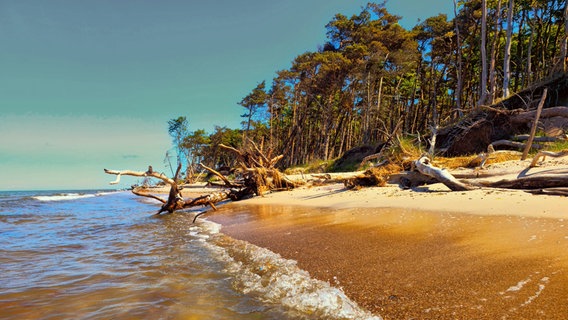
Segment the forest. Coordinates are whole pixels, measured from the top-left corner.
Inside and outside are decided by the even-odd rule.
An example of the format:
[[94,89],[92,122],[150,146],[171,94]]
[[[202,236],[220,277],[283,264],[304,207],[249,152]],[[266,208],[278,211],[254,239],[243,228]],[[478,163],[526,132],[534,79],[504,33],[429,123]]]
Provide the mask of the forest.
[[[388,12],[384,3],[368,3],[359,14],[348,17],[338,12],[324,28],[328,39],[314,52],[305,52],[294,58],[289,69],[276,71],[272,83],[261,82],[251,85],[252,90],[235,106],[243,109],[241,129],[217,127],[211,134],[202,129],[190,131],[190,119],[181,116],[168,122],[168,129],[177,155],[167,154],[164,162],[172,169],[180,162],[190,177],[200,163],[217,168],[233,165],[234,157],[219,145],[239,148],[251,141],[272,153],[284,156],[277,166],[285,168],[336,159],[354,147],[368,146],[373,150],[395,134],[424,140],[434,129],[457,123],[465,118],[546,80],[566,75],[568,27],[568,0],[454,0],[454,15],[450,17],[444,14],[428,18],[408,31],[398,23],[401,18]],[[528,108],[528,102],[521,100],[514,108]],[[171,163],[175,155],[177,163]]]

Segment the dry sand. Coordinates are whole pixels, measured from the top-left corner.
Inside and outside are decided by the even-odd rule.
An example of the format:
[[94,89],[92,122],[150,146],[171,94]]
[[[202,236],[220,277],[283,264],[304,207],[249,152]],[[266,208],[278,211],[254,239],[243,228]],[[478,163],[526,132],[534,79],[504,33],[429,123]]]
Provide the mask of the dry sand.
[[520,191],[487,189],[465,192],[451,192],[442,184],[404,191],[395,186],[348,191],[338,184],[275,193],[228,205],[207,218],[223,225],[222,232],[234,237],[270,249],[286,258],[298,261],[298,265],[315,277],[342,288],[353,299],[362,306],[386,319],[566,319],[568,314],[568,197],[533,195]]

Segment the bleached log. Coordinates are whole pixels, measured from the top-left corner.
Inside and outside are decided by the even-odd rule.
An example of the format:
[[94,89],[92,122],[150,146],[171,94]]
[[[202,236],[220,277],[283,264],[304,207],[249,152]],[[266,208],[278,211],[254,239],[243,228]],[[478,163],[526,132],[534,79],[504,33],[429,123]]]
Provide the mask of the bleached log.
[[430,177],[434,178],[448,187],[451,191],[467,191],[475,189],[475,188],[469,185],[463,183],[459,181],[450,173],[446,170],[432,166],[430,159],[424,155],[414,162],[415,167],[420,173]]

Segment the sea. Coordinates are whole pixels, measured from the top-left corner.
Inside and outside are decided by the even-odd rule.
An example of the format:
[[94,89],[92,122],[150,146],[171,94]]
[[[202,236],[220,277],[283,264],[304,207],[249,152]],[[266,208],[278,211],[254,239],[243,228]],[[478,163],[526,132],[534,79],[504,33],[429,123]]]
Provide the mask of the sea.
[[272,251],[223,235],[220,225],[199,217],[194,224],[192,219],[200,211],[192,210],[163,215],[155,215],[160,204],[152,199],[138,197],[127,191],[91,190],[0,192],[0,319],[279,319],[381,319],[364,310],[346,296],[341,289],[313,278],[305,271],[298,268],[294,260],[285,259]]

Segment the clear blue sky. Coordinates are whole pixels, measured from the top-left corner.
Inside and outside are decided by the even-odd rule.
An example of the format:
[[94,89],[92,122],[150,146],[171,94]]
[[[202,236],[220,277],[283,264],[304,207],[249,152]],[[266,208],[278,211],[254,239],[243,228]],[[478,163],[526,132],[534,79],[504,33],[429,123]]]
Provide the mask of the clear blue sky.
[[[292,60],[301,53],[314,50],[325,41],[325,26],[337,12],[350,16],[357,13],[369,1],[349,0],[210,0],[206,1],[188,0],[0,0],[0,190],[103,188],[114,178],[103,173],[103,168],[143,170],[150,164],[157,170],[167,172],[162,160],[171,143],[167,131],[167,121],[178,116],[188,116],[191,130],[204,129],[209,132],[217,125],[238,128],[243,110],[237,103],[261,81],[271,82],[277,70],[289,68]],[[453,0],[390,0],[386,6],[391,13],[403,16],[402,25],[410,29],[417,21],[441,13],[453,12]],[[120,187],[126,187],[138,180],[126,177]]]

